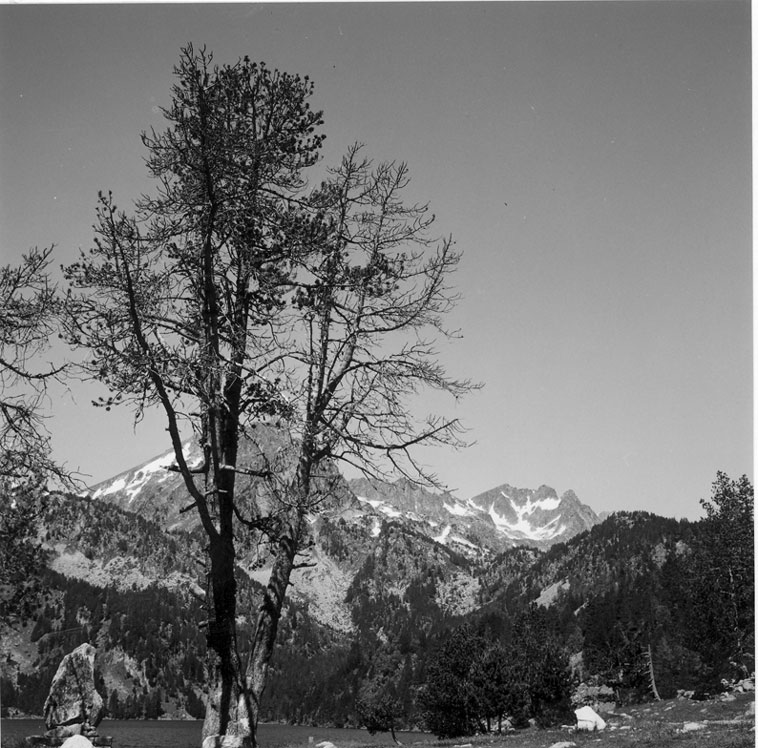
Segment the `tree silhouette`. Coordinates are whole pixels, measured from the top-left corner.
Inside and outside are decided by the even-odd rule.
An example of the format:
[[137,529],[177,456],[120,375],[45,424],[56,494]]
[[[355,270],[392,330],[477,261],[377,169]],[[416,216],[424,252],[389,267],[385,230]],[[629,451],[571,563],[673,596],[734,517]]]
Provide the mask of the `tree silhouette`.
[[[393,468],[427,481],[435,479],[413,457],[412,448],[421,443],[462,445],[456,420],[415,419],[406,400],[425,386],[460,397],[473,385],[449,378],[436,359],[434,337],[447,334],[441,319],[456,300],[447,283],[459,260],[451,240],[435,241],[426,236],[433,219],[423,206],[406,206],[401,198],[408,181],[406,165],[370,166],[355,147],[315,190],[307,191],[303,172],[316,163],[323,136],[321,114],[310,109],[312,82],[244,59],[234,65],[214,66],[209,52],[182,49],[166,132],[143,134],[148,168],[158,182],[157,195],[141,197],[132,216],[118,210],[111,194],[100,196],[93,248],[65,271],[71,287],[67,300],[66,333],[70,342],[90,352],[83,371],[109,386],[110,396],[98,402],[107,409],[122,402],[132,407],[138,420],[149,406],[162,407],[174,455],[188,495],[187,510],[196,512],[208,541],[208,638],[213,676],[203,735],[216,744],[231,735],[245,744],[254,743],[260,705],[287,588],[312,541],[309,517],[346,496],[333,462],[343,460],[373,475]],[[237,629],[237,542],[244,537],[272,565],[249,650],[242,652]],[[200,446],[200,459],[193,461],[184,447],[190,437]]]

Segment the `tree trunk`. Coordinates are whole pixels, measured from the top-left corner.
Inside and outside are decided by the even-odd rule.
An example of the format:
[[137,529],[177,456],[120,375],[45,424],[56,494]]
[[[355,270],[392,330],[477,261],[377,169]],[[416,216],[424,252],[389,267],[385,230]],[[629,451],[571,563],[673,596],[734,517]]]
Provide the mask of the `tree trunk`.
[[236,590],[234,545],[229,539],[218,537],[210,542],[210,559],[209,614],[207,637],[209,654],[210,688],[202,734],[204,748],[246,748],[252,746],[248,702],[237,651],[236,636]]
[[209,623],[209,647],[214,653],[215,687],[211,690],[203,730],[203,748],[255,748],[261,700],[266,683],[268,668],[275,644],[282,609],[304,527],[304,509],[309,495],[310,475],[310,454],[304,449],[299,462],[297,487],[291,494],[297,497],[293,521],[282,528],[269,581],[259,608],[254,637],[246,667],[242,666],[238,654],[236,636],[236,607],[235,556],[232,521],[233,472],[221,470],[219,484],[220,532],[217,542],[210,543],[212,606],[217,618]]
[[660,701],[661,699],[656,686],[654,674],[651,644],[647,646],[646,656],[648,669],[649,683],[651,690],[656,701]]
[[300,532],[299,525],[303,520],[298,520],[298,527],[294,528],[285,536],[280,539],[276,556],[264,597],[259,608],[254,640],[247,668],[246,677],[251,697],[251,710],[250,727],[252,738],[252,746],[256,745],[255,737],[260,711],[260,703],[266,682],[268,667],[273,651],[284,601],[292,570]]

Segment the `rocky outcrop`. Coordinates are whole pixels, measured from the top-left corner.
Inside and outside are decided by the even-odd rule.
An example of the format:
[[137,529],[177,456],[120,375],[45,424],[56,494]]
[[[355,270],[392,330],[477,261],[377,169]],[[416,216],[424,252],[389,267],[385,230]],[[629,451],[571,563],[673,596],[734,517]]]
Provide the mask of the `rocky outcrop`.
[[[89,644],[82,644],[63,658],[53,679],[50,691],[44,705],[45,726],[50,730],[61,727],[89,726],[95,729],[104,715],[104,706],[102,698],[95,688],[95,648]],[[68,734],[82,734],[82,729]]]
[[[26,740],[29,744],[55,746],[66,745],[70,748],[84,748],[85,742],[95,746],[108,745],[112,742],[110,738],[100,738],[96,729],[106,712],[103,701],[95,686],[95,647],[85,642],[63,658],[54,676],[49,693],[44,705],[44,716],[47,729],[45,736],[35,736]],[[75,746],[69,742],[74,737],[80,738]]]

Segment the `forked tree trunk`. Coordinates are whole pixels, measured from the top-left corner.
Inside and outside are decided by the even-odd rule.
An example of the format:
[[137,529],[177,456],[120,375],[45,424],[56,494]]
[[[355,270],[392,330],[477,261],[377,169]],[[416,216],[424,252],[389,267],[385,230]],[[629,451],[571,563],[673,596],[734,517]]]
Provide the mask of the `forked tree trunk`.
[[[259,608],[254,640],[245,672],[243,672],[236,650],[236,631],[233,617],[222,623],[219,619],[211,623],[215,628],[209,631],[209,641],[214,653],[212,661],[215,670],[206,710],[206,715],[203,727],[203,748],[255,748],[257,725],[260,713],[260,701],[265,687],[268,668],[274,648],[282,609],[294,562],[300,529],[297,527],[280,540],[268,585]],[[224,638],[225,632],[231,632],[232,639]],[[214,641],[215,634],[221,637]]]
[[236,604],[235,557],[231,502],[227,500],[233,496],[233,484],[220,486],[227,501],[221,500],[220,542],[211,542],[210,549],[211,558],[212,604],[216,617],[209,632],[209,644],[214,652],[215,686],[209,696],[203,731],[203,748],[255,748],[261,700],[266,683],[268,668],[274,649],[281,613],[304,527],[306,507],[310,489],[311,447],[307,440],[303,440],[297,473],[297,482],[292,491],[295,509],[291,522],[283,527],[278,539],[275,557],[268,583],[258,611],[254,636],[246,667],[242,666],[238,653],[236,635]]
[[210,685],[202,734],[204,748],[247,748],[252,745],[249,724],[249,698],[246,694],[237,652],[236,629],[236,601],[235,556],[233,544],[220,538],[210,544],[210,581],[209,592],[212,597],[210,608],[211,617],[208,623],[207,639],[209,651]]

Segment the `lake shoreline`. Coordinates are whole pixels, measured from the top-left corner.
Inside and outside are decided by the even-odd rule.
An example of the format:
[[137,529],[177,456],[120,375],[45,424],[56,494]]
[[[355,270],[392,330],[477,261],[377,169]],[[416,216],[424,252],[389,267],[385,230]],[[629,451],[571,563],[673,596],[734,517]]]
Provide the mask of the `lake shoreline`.
[[[139,719],[125,720],[104,719],[98,726],[99,734],[113,737],[113,748],[191,748],[200,745],[203,720],[174,720],[165,719],[143,720]],[[311,746],[325,740],[337,744],[395,746],[388,732],[372,735],[364,728],[319,727],[304,725],[292,725],[277,723],[260,723],[257,732],[259,744],[265,748],[287,748],[293,746]],[[0,733],[4,745],[7,739],[10,744],[19,739],[45,732],[44,720],[40,717],[4,718],[0,721]],[[434,738],[430,734],[418,731],[399,731],[407,738],[402,742],[424,742]]]

